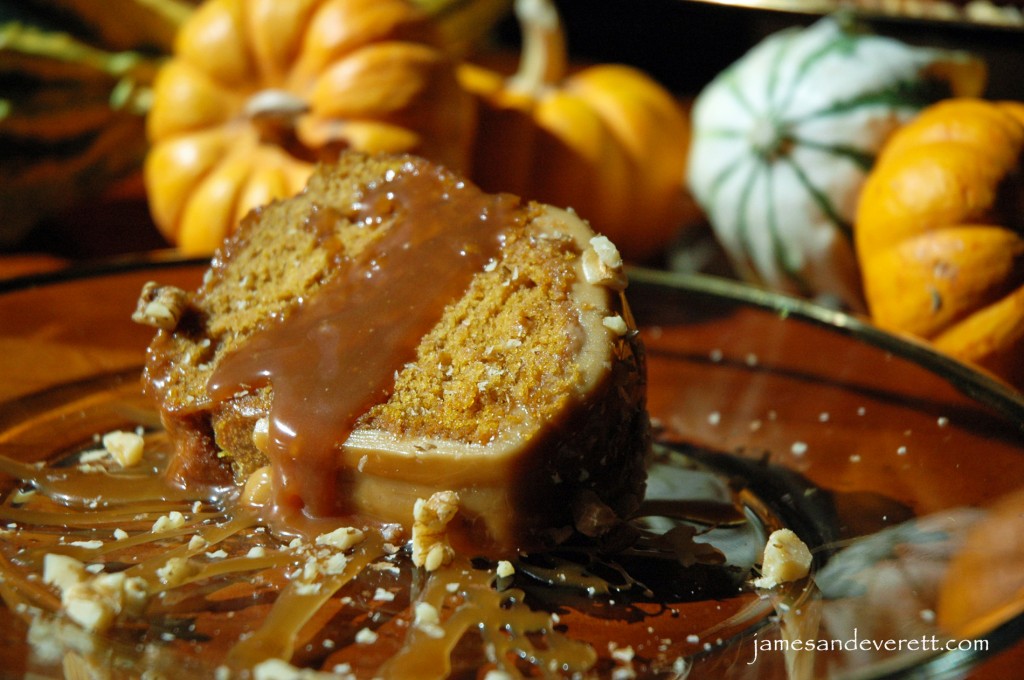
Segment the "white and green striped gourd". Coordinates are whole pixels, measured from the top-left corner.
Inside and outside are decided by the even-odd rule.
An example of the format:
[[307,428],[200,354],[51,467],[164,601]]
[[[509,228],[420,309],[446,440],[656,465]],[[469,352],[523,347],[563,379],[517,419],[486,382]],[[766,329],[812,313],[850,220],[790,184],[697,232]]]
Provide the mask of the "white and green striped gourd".
[[792,28],[770,35],[710,82],[696,97],[693,112],[693,138],[689,161],[689,186],[740,277],[772,289],[856,310],[864,309],[851,238],[857,198],[866,175],[887,136],[926,105],[949,96],[977,96],[985,86],[985,64],[964,53],[908,45],[898,40],[862,31],[843,18],[826,17],[807,27]]

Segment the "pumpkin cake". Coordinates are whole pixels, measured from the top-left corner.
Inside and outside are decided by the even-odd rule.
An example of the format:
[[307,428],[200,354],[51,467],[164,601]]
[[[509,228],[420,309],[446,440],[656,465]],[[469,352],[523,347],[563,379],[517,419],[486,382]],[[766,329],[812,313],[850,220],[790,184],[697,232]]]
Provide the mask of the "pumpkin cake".
[[598,536],[636,509],[643,494],[648,436],[642,351],[623,293],[626,281],[616,247],[571,212],[505,195],[487,194],[443,168],[412,156],[369,156],[352,152],[315,172],[303,193],[253,211],[216,253],[199,289],[191,293],[149,285],[140,300],[138,319],[161,327],[148,350],[144,382],[177,449],[170,473],[182,483],[243,484],[273,510],[273,517],[305,533],[321,530],[324,522],[409,524],[425,510],[424,498],[447,501],[447,533],[453,544],[491,555],[556,543],[575,530]]

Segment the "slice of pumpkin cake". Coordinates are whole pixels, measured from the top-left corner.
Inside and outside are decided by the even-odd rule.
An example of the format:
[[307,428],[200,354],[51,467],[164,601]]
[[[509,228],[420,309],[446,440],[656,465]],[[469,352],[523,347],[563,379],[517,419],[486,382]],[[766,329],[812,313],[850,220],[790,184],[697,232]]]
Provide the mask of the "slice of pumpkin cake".
[[648,434],[642,350],[622,293],[626,282],[617,249],[573,213],[506,195],[489,195],[446,170],[414,157],[372,157],[348,152],[334,165],[319,168],[302,194],[253,211],[216,253],[200,288],[192,294],[149,285],[140,300],[139,319],[161,327],[148,350],[145,381],[177,450],[170,472],[182,483],[263,484],[273,517],[291,527],[362,522],[411,524],[417,501],[448,491],[447,532],[455,545],[490,555],[554,543],[575,528],[593,536],[634,510],[643,495]]

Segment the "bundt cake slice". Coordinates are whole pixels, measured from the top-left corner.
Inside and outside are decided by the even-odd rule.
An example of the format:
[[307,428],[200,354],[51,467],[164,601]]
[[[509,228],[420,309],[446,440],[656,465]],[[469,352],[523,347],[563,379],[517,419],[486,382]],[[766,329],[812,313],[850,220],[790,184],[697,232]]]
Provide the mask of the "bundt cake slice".
[[[622,294],[626,279],[615,247],[571,212],[505,195],[489,195],[440,167],[411,156],[374,157],[348,152],[334,165],[319,168],[301,195],[254,210],[217,252],[200,288],[154,322],[161,326],[148,351],[144,382],[177,449],[171,472],[182,482],[242,483],[261,474],[270,479],[272,514],[293,526],[320,520],[411,524],[416,501],[446,490],[459,504],[448,535],[479,553],[496,554],[556,541],[574,528],[593,534],[634,510],[643,494],[648,433],[641,345]],[[160,288],[149,288],[139,312],[164,310]]]

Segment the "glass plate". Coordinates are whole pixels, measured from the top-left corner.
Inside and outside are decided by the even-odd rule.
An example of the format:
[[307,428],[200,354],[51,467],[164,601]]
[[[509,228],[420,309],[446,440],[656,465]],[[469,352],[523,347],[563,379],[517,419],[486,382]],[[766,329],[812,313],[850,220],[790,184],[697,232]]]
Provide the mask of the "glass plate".
[[[650,407],[657,440],[647,503],[637,525],[645,539],[630,552],[607,555],[582,549],[519,559],[511,582],[486,583],[510,617],[523,608],[555,615],[550,630],[521,638],[487,628],[492,615],[482,616],[453,652],[452,677],[481,677],[497,650],[514,667],[560,673],[559,650],[580,642],[595,652],[594,677],[778,678],[939,676],[960,673],[1020,639],[1024,626],[1024,494],[1024,403],[1017,391],[915,343],[883,333],[852,317],[720,279],[634,269],[629,297],[647,345]],[[60,602],[56,591],[38,580],[42,554],[60,551],[111,573],[179,551],[194,531],[228,519],[214,498],[169,498],[126,512],[61,495],[60,475],[75,475],[104,431],[140,428],[157,468],[168,446],[139,385],[139,368],[151,331],[129,322],[137,292],[150,278],[192,289],[200,280],[204,262],[134,261],[4,283],[0,296],[0,454],[3,466],[0,512],[9,531],[0,551],[5,578],[0,591],[9,610],[0,621],[0,662],[11,677],[137,677],[143,668],[168,677],[211,677],[227,662],[289,653],[294,665],[371,676],[399,652],[424,583],[400,553],[364,570],[281,639],[269,639],[266,627],[299,559],[269,560],[258,569],[232,571],[229,560],[258,544],[274,554],[284,547],[264,532],[248,526],[194,556],[199,575],[167,592],[102,635],[91,635],[49,612]],[[768,591],[753,588],[767,534],[786,526],[806,541],[814,556],[811,576]],[[186,516],[184,529],[146,543],[154,518],[176,509]],[[111,491],[144,483],[149,467],[138,478],[115,472],[105,479]],[[42,464],[50,481],[34,495],[20,478],[38,476]],[[366,627],[380,638],[372,646],[355,641]],[[132,537],[120,546],[112,537],[116,527]]]

